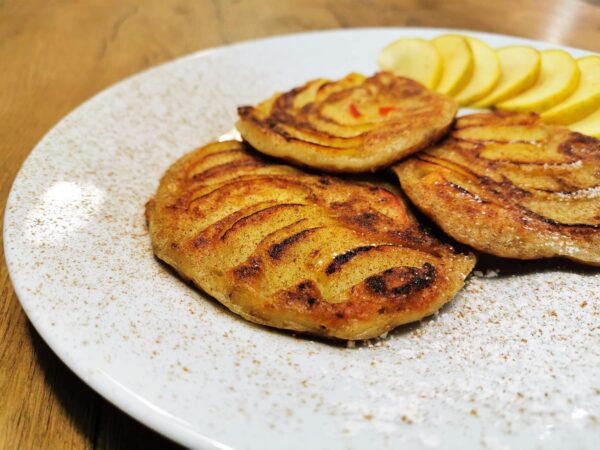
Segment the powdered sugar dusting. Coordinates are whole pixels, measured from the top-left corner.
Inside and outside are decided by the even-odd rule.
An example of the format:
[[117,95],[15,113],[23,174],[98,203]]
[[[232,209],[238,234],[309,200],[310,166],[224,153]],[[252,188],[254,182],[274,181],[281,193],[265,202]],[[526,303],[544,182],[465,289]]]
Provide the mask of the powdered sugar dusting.
[[560,198],[563,199],[577,200],[584,199],[592,199],[600,197],[600,184],[592,187],[578,190],[570,192],[563,192],[555,194]]
[[[583,161],[579,159],[572,162],[564,163],[546,163],[542,166],[546,169],[557,168],[566,168],[573,169],[583,167]],[[537,142],[533,141],[534,145]]]

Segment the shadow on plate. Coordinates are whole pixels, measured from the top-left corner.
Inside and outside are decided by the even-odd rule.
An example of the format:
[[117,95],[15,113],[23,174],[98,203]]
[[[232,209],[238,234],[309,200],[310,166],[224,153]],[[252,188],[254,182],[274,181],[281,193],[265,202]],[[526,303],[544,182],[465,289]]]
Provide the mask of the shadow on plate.
[[522,260],[502,258],[487,254],[477,253],[478,261],[474,270],[478,270],[483,272],[492,271],[497,272],[497,277],[506,277],[520,275],[525,275],[534,273],[553,272],[560,271],[586,276],[596,275],[600,274],[600,267],[589,266],[564,259],[558,258],[554,258],[535,260]]

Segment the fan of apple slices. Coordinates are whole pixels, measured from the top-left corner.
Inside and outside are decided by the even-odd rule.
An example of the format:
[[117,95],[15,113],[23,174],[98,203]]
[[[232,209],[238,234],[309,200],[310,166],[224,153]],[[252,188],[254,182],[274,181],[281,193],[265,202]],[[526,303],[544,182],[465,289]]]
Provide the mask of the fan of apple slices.
[[484,42],[473,37],[447,33],[430,40],[414,38],[405,38],[392,42],[381,51],[378,58],[379,67],[395,74],[415,79],[431,89],[454,97],[461,106],[476,108],[492,108],[502,110],[536,112],[547,122],[563,125],[584,134],[600,137],[600,56],[595,55],[583,57],[576,60],[568,53],[562,50],[537,50],[533,48],[519,45],[493,49]]

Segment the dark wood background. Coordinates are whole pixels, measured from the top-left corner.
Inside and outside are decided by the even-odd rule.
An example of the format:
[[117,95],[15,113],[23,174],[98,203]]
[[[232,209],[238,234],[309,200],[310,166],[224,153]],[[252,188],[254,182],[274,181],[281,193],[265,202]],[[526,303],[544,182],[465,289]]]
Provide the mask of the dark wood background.
[[[85,1],[37,0],[0,0],[0,210],[2,216],[10,187],[18,169],[35,144],[58,120],[84,100],[114,82],[148,67],[200,49],[263,36],[330,28],[376,26],[425,26],[462,28],[510,34],[600,51],[600,2],[596,0],[330,0],[221,0],[89,0]],[[56,357],[30,325],[20,306],[8,277],[3,253],[0,249],[0,449],[102,449],[179,448],[120,412],[85,385]]]

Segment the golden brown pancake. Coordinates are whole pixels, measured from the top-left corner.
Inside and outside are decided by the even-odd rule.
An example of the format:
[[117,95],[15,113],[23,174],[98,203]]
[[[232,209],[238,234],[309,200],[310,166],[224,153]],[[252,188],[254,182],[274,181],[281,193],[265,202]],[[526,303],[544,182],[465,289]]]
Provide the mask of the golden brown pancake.
[[438,145],[418,154],[394,167],[403,189],[413,203],[428,215],[447,233],[459,241],[484,252],[499,256],[522,259],[532,259],[558,256],[593,265],[600,265],[600,140],[564,128],[545,124],[534,114],[504,113],[473,114],[459,118],[449,136]]
[[237,127],[244,139],[261,152],[302,165],[331,172],[354,173],[372,171],[390,164],[435,142],[445,133],[452,122],[458,107],[452,98],[431,91],[415,81],[386,72],[382,72],[368,78],[358,74],[351,74],[338,81],[317,79],[283,94],[277,94],[254,107],[248,106],[238,108],[240,118]]
[[458,292],[475,262],[473,256],[458,254],[423,231],[406,210],[400,198],[380,187],[344,181],[333,177],[307,174],[297,169],[269,161],[238,141],[208,144],[176,162],[163,177],[154,199],[147,203],[146,214],[155,255],[232,311],[253,322],[328,337],[354,340],[376,337],[401,324],[418,320],[436,311]]

